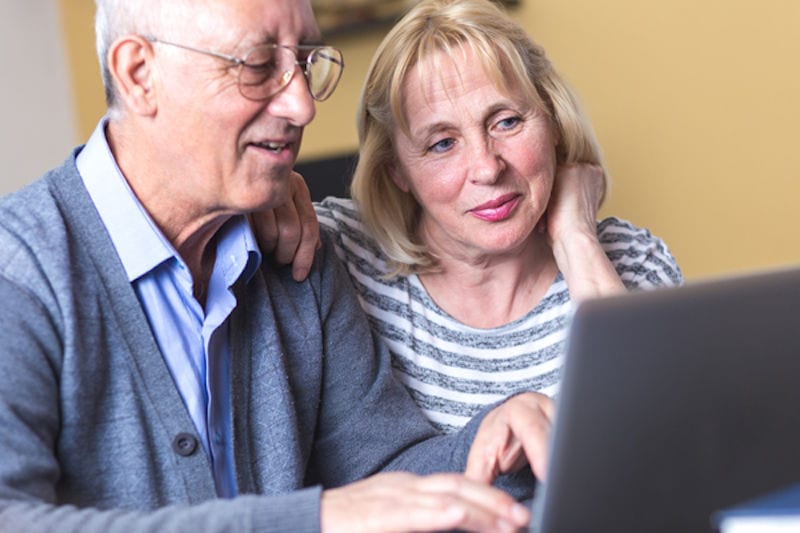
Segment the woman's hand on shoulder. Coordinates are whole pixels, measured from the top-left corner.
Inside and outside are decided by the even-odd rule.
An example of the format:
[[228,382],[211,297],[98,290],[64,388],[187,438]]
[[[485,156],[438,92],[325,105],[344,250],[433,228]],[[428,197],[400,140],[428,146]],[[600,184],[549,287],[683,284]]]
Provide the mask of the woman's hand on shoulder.
[[271,254],[274,261],[280,265],[292,264],[293,278],[299,282],[306,278],[311,268],[315,253],[321,244],[319,226],[307,184],[299,173],[292,172],[290,178],[291,197],[287,203],[276,208],[252,213],[250,218],[259,246],[264,254]]

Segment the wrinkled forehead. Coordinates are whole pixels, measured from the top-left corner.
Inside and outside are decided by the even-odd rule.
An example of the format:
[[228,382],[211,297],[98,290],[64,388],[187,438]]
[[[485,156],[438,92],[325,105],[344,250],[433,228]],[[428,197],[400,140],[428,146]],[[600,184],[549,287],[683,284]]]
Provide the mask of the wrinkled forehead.
[[[476,73],[494,86],[498,92],[512,100],[519,101],[529,100],[526,89],[529,84],[524,79],[519,79],[514,70],[503,64],[502,60],[470,45],[459,44],[454,46],[442,45],[417,56],[406,72],[400,83],[398,103],[408,101],[411,94],[419,94],[425,99],[452,98],[469,89],[465,84],[466,75]],[[402,105],[394,111],[403,129],[407,126],[407,112]]]
[[182,37],[206,40],[237,45],[253,45],[265,42],[273,42],[290,45],[307,43],[314,44],[320,42],[320,33],[315,20],[310,0],[160,0],[163,7],[162,19],[165,25],[183,34]]
[[511,70],[504,63],[500,54],[493,50],[487,51],[469,44],[441,44],[437,48],[417,57],[416,62],[409,70],[410,75],[412,71],[420,79],[430,80],[443,76],[445,72],[455,71],[460,72],[468,68],[480,68],[484,76],[492,81],[498,89],[509,90],[519,83],[513,83]]

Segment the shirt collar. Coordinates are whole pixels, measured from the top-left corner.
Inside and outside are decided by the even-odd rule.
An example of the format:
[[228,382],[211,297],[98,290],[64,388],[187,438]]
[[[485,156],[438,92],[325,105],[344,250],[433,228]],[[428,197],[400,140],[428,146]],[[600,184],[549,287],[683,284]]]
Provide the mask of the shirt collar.
[[222,273],[226,286],[231,287],[240,276],[246,283],[251,279],[261,262],[261,254],[249,224],[245,216],[237,216],[225,223],[218,233],[217,254],[215,268],[222,268]]
[[[183,262],[174,248],[164,236],[136,197],[115,161],[105,135],[108,118],[103,117],[83,149],[78,155],[76,163],[79,173],[108,232],[130,281],[136,280],[170,258]],[[220,242],[229,242],[234,238],[239,252],[246,251],[245,265],[239,265],[248,281],[260,264],[261,255],[251,229],[244,216],[237,216],[227,223]]]

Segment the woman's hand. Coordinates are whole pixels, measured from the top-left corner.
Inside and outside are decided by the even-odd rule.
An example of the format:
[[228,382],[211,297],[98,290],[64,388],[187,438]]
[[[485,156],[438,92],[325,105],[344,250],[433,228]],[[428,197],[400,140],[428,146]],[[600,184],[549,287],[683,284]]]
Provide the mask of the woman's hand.
[[281,265],[292,264],[293,278],[298,281],[304,280],[310,271],[316,250],[320,247],[319,226],[306,182],[298,172],[292,172],[290,177],[291,197],[288,203],[277,208],[251,214],[250,219],[261,250],[265,254],[271,253],[276,263]]
[[556,175],[542,230],[546,232],[558,266],[565,278],[572,300],[576,302],[589,298],[624,292],[624,285],[597,238],[597,212],[604,196],[606,187],[603,169],[599,165],[573,164],[560,167]]
[[546,229],[551,245],[569,238],[571,234],[579,233],[592,235],[596,236],[597,213],[606,190],[605,173],[600,165],[584,164],[561,165],[557,170],[546,215]]
[[529,392],[512,396],[487,414],[479,427],[469,453],[465,473],[468,478],[484,483],[491,484],[498,475],[515,472],[529,463],[535,476],[541,480],[545,479],[548,451],[549,435],[553,421],[555,409],[553,399],[539,393]]

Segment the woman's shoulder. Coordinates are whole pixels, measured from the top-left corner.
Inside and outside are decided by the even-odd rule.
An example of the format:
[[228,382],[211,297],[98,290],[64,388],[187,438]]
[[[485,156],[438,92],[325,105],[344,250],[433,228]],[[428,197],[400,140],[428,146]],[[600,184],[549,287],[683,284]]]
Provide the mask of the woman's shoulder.
[[664,242],[660,237],[653,235],[648,228],[638,226],[627,220],[611,216],[600,220],[597,224],[597,234],[600,241],[603,245],[626,244],[637,246],[646,246],[654,244],[664,244]]
[[385,255],[362,221],[357,207],[354,201],[349,198],[328,197],[319,202],[313,203],[319,222],[321,231],[327,235],[334,243],[337,254],[345,262],[350,265],[359,265],[359,269],[369,273],[373,277],[379,277],[388,272]]
[[648,229],[634,224],[627,220],[615,217],[607,217],[597,223],[598,238],[607,255],[627,285],[673,285],[682,283],[683,277],[677,262],[666,243]]
[[360,224],[361,222],[360,216],[353,200],[349,198],[342,198],[329,196],[320,201],[313,204],[317,216],[322,227],[331,227],[335,229],[343,223]]
[[355,238],[360,241],[368,238],[368,234],[354,201],[349,198],[327,197],[321,201],[313,203],[321,231],[329,234],[336,243],[341,242],[343,235],[351,239]]

